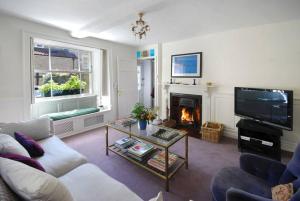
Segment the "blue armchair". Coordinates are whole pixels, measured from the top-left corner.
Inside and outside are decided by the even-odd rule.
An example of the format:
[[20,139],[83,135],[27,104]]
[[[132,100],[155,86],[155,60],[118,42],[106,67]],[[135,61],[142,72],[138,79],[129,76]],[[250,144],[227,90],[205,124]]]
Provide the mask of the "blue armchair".
[[240,168],[236,167],[230,167],[222,169],[219,173],[216,174],[211,183],[211,190],[214,201],[272,201],[271,188],[279,184],[293,183],[294,190],[294,194],[290,201],[300,201],[300,143],[294,153],[293,157],[287,165],[285,165],[277,161],[257,155],[247,153],[243,153],[240,158]]

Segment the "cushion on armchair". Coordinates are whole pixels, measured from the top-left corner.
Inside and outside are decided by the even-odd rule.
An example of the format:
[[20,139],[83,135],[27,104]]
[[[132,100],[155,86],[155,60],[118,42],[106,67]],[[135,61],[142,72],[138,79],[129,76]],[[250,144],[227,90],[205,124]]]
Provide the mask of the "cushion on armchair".
[[291,183],[287,184],[282,184],[272,187],[272,199],[276,201],[289,201],[293,194],[293,184]]

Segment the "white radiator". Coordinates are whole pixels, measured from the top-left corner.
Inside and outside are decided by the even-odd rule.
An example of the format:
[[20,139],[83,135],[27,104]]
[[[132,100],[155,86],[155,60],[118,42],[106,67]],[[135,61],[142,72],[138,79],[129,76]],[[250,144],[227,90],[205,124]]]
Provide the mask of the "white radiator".
[[95,112],[97,113],[92,113],[90,114],[73,117],[56,121],[51,121],[51,131],[56,135],[61,138],[62,138],[73,135],[88,131],[93,129],[98,128],[104,125],[104,117],[103,113],[99,112]]

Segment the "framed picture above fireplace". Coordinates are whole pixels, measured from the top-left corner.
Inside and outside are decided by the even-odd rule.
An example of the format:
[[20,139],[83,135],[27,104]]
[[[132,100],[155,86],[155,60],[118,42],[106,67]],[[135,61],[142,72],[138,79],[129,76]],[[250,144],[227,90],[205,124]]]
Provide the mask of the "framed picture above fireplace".
[[200,78],[202,77],[202,52],[198,52],[196,53],[180,54],[176,55],[172,55],[171,62],[171,77],[174,78]]

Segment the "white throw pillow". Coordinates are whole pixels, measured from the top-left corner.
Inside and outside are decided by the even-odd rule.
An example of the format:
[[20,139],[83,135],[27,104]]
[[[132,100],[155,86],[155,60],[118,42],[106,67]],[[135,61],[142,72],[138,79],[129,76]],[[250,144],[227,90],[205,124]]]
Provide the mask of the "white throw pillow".
[[0,172],[1,176],[8,186],[17,194],[21,197],[26,200],[37,201],[74,201],[71,195],[65,186],[56,178],[48,174],[23,164],[19,162],[8,159],[0,158]]
[[35,140],[39,140],[50,137],[51,136],[50,129],[50,121],[49,119],[45,117],[46,118],[41,118],[28,121],[21,122],[15,123],[0,123],[0,133],[10,134],[13,138],[14,137],[14,133],[18,131],[30,136]]
[[150,201],[163,201],[163,196],[162,191],[161,193],[160,191],[156,197],[149,200]]
[[10,135],[4,134],[0,134],[0,154],[2,154],[11,153],[20,155],[30,157],[30,156],[26,149],[18,142],[12,137]]

